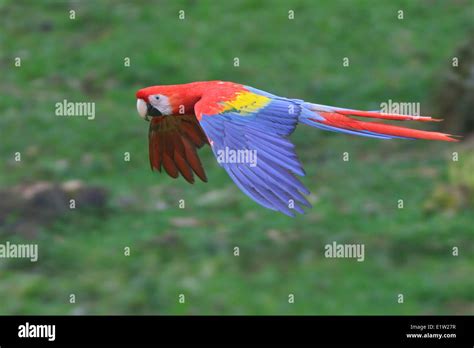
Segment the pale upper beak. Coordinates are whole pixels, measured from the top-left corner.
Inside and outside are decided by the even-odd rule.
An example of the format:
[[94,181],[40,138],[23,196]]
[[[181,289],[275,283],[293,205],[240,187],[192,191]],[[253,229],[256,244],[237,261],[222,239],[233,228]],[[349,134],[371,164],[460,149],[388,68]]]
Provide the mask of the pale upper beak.
[[148,108],[147,104],[144,100],[140,99],[137,99],[137,110],[140,117],[148,121],[149,119],[147,115]]

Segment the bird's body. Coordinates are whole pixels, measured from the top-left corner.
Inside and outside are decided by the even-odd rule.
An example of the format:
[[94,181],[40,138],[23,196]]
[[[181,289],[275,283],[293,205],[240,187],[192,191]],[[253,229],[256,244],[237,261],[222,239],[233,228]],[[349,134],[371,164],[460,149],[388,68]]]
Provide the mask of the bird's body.
[[202,181],[208,181],[196,151],[206,144],[210,145],[219,163],[243,192],[262,206],[293,216],[295,212],[303,213],[303,206],[310,206],[304,195],[309,194],[308,190],[294,175],[304,176],[303,168],[288,137],[299,123],[326,130],[382,139],[400,138],[407,139],[425,139],[447,141],[457,141],[449,135],[436,132],[422,131],[380,123],[361,121],[347,116],[397,120],[438,121],[430,117],[387,114],[346,109],[310,103],[301,100],[281,97],[247,86],[231,82],[217,81],[208,81],[185,84],[148,87],[137,91],[137,108],[140,115],[150,121],[149,138],[149,155],[151,168],[161,171],[162,167],[171,176],[175,178],[180,174],[189,182],[194,183],[193,171]]

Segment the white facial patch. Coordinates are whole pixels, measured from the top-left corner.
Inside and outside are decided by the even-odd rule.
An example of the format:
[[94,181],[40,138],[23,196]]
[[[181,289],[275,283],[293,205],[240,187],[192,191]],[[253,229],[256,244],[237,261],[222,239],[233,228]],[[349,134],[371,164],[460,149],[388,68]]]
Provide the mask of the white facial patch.
[[158,95],[150,95],[148,99],[151,105],[161,112],[162,115],[171,115],[173,112],[172,108],[169,101],[168,97],[165,96],[160,94],[156,94]]

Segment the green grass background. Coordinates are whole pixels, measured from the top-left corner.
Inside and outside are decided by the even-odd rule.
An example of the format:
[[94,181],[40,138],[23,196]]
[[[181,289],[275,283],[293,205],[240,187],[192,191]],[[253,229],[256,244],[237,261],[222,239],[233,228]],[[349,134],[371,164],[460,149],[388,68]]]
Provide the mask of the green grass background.
[[[134,93],[139,87],[218,79],[239,82],[277,94],[330,105],[373,110],[386,100],[422,102],[422,113],[432,112],[429,98],[443,70],[449,68],[454,51],[473,28],[474,7],[471,1],[114,1],[0,1],[1,30],[0,35],[0,184],[5,187],[23,182],[78,179],[108,188],[112,200],[105,218],[77,209],[39,234],[40,260],[34,264],[26,260],[0,260],[0,314],[474,314],[473,214],[467,209],[426,214],[422,208],[437,185],[447,181],[452,152],[462,149],[460,144],[397,140],[381,141],[329,133],[300,126],[292,137],[307,174],[303,181],[312,190],[313,209],[295,219],[264,209],[242,194],[217,164],[209,148],[200,151],[210,182],[191,185],[150,171],[147,156],[147,124],[137,117]],[[96,102],[96,119],[55,117],[54,104],[63,100]],[[365,261],[323,258],[325,243],[365,243]],[[0,241],[31,242],[3,231]],[[24,153],[21,165],[12,161],[15,151]],[[127,208],[116,203],[126,199],[136,202]],[[452,246],[460,247],[460,257],[451,256]],[[22,57],[22,68],[14,67],[14,57]],[[186,295],[186,304],[177,303],[180,292]],[[342,153],[350,152],[350,162],[342,162]],[[131,162],[123,161],[123,152],[131,152]],[[178,209],[178,199],[185,199],[186,209]],[[76,10],[76,20],[69,20],[69,9]],[[295,304],[288,304],[288,293],[295,294]],[[186,20],[178,20],[178,11],[185,10]],[[397,200],[404,199],[405,209],[397,209]],[[405,303],[397,303],[397,294],[404,293]],[[123,57],[131,58],[131,67],[124,67]],[[295,10],[295,20],[288,20],[288,10]],[[343,67],[342,58],[349,57],[351,66]],[[397,10],[404,10],[404,20],[397,19]],[[240,257],[233,256],[233,247],[240,247]],[[69,303],[69,294],[76,294],[76,304]],[[240,68],[233,67],[234,57],[240,58]],[[132,255],[123,256],[128,245]]]

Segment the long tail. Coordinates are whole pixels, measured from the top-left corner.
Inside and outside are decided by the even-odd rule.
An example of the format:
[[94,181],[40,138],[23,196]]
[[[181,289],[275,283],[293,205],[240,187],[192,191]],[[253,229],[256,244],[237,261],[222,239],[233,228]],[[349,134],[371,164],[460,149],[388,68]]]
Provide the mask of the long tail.
[[416,116],[388,114],[377,112],[353,110],[309,103],[304,103],[301,105],[303,110],[300,116],[299,121],[310,126],[326,130],[369,137],[384,139],[400,138],[405,139],[423,139],[455,142],[460,141],[452,135],[438,132],[424,131],[375,122],[367,122],[352,118],[347,116],[354,116],[387,120],[397,120],[401,121],[410,120],[425,122],[438,122],[443,120],[424,116]]

